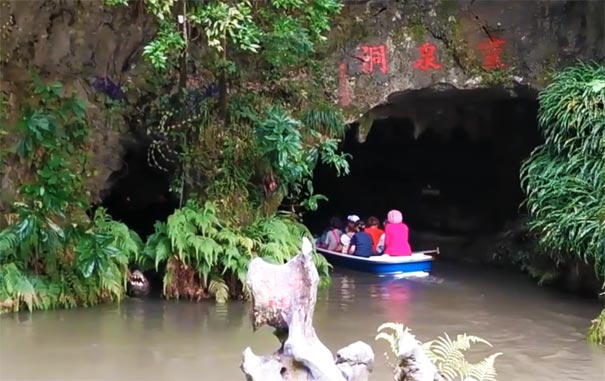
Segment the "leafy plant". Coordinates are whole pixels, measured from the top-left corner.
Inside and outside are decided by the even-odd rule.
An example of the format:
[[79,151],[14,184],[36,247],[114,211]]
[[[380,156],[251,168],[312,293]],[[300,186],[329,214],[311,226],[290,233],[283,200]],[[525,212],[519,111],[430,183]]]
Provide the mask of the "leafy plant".
[[[120,300],[124,295],[128,262],[141,250],[141,240],[124,225],[108,218],[103,210],[99,209],[90,223],[73,226],[66,229],[55,226],[51,228],[46,225],[34,225],[31,217],[22,220],[0,233],[1,254],[0,261],[0,298],[0,312],[7,310],[18,311],[23,303],[30,310],[63,307],[67,308],[91,305],[106,301]],[[52,244],[45,246],[38,256],[32,251],[31,242],[52,235]]]
[[[441,336],[434,340],[423,343],[418,342],[430,360],[436,367],[439,373],[445,380],[478,381],[495,381],[497,375],[494,365],[496,359],[502,353],[496,353],[489,356],[479,362],[474,364],[467,361],[465,357],[465,352],[470,349],[471,345],[475,343],[480,343],[485,344],[491,347],[490,343],[483,339],[478,337],[464,334],[458,335],[454,341],[445,332],[444,336]],[[400,352],[399,347],[400,339],[405,335],[412,337],[409,329],[402,324],[390,322],[381,325],[378,329],[379,333],[376,337],[377,340],[382,339],[388,342],[393,353],[396,354]],[[386,328],[394,331],[391,333],[383,332]]]
[[543,247],[566,258],[569,254],[576,254],[585,261],[593,261],[600,275],[605,268],[602,254],[605,250],[605,156],[605,68],[599,65],[580,64],[563,70],[554,76],[553,81],[539,96],[539,123],[545,137],[545,143],[536,149],[524,164],[521,172],[522,184],[527,195],[527,205],[532,218],[529,226],[537,232]]
[[[156,69],[178,75],[177,101],[167,106],[174,123],[157,122],[157,138],[150,147],[150,157],[155,164],[170,156],[179,158],[175,183],[183,199],[195,196],[200,201],[210,198],[221,208],[235,203],[247,206],[237,219],[244,220],[260,205],[270,214],[275,211],[280,200],[284,197],[308,209],[314,209],[323,196],[313,194],[311,179],[313,167],[318,159],[333,166],[342,174],[349,172],[346,156],[337,154],[339,139],[343,137],[344,125],[341,114],[335,111],[323,88],[324,81],[314,66],[313,55],[315,45],[325,40],[323,34],[329,30],[330,19],[340,11],[342,5],[336,0],[313,1],[307,0],[270,0],[260,6],[250,1],[228,2],[222,1],[188,2],[145,0],[145,8],[157,17],[159,29],[155,37],[144,49],[144,54]],[[278,173],[279,192],[263,189],[263,178]],[[192,87],[187,80],[193,72],[204,73],[204,77],[197,76]],[[192,96],[197,100],[193,107],[189,107]],[[179,120],[195,121],[182,124]]]
[[[169,298],[187,297],[191,299],[199,299],[212,296],[219,302],[223,302],[230,298],[242,298],[245,293],[243,289],[249,261],[258,256],[274,263],[283,263],[296,254],[301,237],[308,232],[304,226],[288,219],[276,217],[260,218],[246,226],[238,227],[219,221],[215,204],[207,201],[202,207],[191,201],[168,218],[167,223],[156,223],[156,231],[149,239],[138,264],[144,269],[158,268],[163,264],[167,264],[164,280],[164,295]],[[316,255],[315,259],[320,273],[325,281],[328,273],[328,265],[323,257]]]
[[[259,142],[259,149],[264,159],[268,161],[278,176],[282,190],[292,198],[296,199],[302,195],[307,197],[306,206],[310,209],[317,209],[317,197],[313,195],[312,177],[315,164],[320,158],[325,163],[332,164],[337,170],[339,174],[346,174],[350,171],[347,160],[348,154],[337,154],[338,140],[325,136],[319,131],[313,128],[321,127],[332,133],[341,133],[342,122],[338,123],[336,117],[324,112],[308,112],[304,117],[306,124],[292,117],[279,107],[272,107],[267,112],[265,118],[258,123],[256,129]],[[310,143],[306,143],[303,133],[306,128]]]
[[534,151],[521,168],[521,181],[527,195],[527,205],[531,216],[530,227],[538,236],[542,248],[550,253],[558,262],[571,261],[576,257],[588,263],[594,263],[596,274],[605,278],[605,68],[601,65],[580,63],[555,74],[553,82],[539,94],[539,124],[545,138],[545,143]]
[[87,164],[87,124],[84,116],[85,106],[75,95],[66,96],[60,83],[44,84],[34,73],[32,95],[21,111],[21,117],[15,129],[19,138],[13,154],[30,164],[32,172],[30,178],[19,189],[19,200],[14,205],[8,226],[0,232],[0,311],[18,311],[24,304],[30,310],[95,304],[102,301],[118,300],[124,295],[127,267],[131,257],[136,257],[141,245],[141,240],[124,225],[109,219],[102,208],[97,210],[92,221],[86,216],[87,196],[82,181]]

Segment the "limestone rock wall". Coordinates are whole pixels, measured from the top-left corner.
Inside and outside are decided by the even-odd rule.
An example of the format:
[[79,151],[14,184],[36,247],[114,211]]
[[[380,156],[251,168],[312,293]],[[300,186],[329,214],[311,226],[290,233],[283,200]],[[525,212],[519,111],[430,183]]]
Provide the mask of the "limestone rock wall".
[[[579,59],[605,60],[604,20],[605,7],[602,1],[497,1],[475,0],[461,1],[429,0],[384,1],[344,0],[345,6],[335,23],[326,45],[319,53],[324,57],[325,69],[333,81],[326,85],[333,90],[334,100],[341,104],[349,122],[357,121],[367,110],[385,115],[394,111],[388,107],[378,108],[374,106],[399,102],[408,90],[488,87],[501,84],[522,84],[539,89],[553,70]],[[75,90],[89,102],[88,115],[92,127],[92,160],[95,171],[90,180],[91,200],[97,200],[102,190],[109,187],[109,175],[121,167],[123,150],[121,142],[129,128],[120,114],[107,115],[106,106],[98,101],[98,81],[110,80],[114,88],[134,83],[146,74],[141,55],[145,43],[153,36],[155,29],[153,17],[145,13],[141,2],[133,1],[129,7],[105,7],[100,0],[0,0],[0,87],[4,109],[14,115],[24,94],[24,85],[30,81],[29,69],[35,69],[45,78],[61,81],[68,90]],[[7,203],[22,171],[16,163],[7,163],[0,154],[1,205]],[[420,113],[421,108],[408,105],[408,111],[401,109],[400,113]]]
[[543,87],[554,69],[573,63],[578,59],[605,62],[605,3],[600,1],[504,1],[470,0],[466,1],[436,0],[374,1],[346,1],[346,6],[329,38],[330,45],[326,51],[331,53],[328,65],[333,72],[335,100],[346,110],[348,122],[355,121],[365,112],[377,105],[389,102],[399,92],[430,87],[468,89],[498,85],[513,86],[525,85],[537,89]]
[[[67,92],[76,91],[81,99],[88,100],[87,117],[91,126],[91,156],[93,172],[88,180],[91,202],[97,200],[102,190],[109,186],[108,181],[110,174],[122,166],[123,149],[121,142],[128,130],[124,117],[118,112],[108,112],[105,104],[99,101],[98,94],[104,91],[112,97],[122,97],[120,86],[130,84],[143,68],[139,65],[143,46],[153,35],[155,28],[153,18],[144,12],[142,6],[118,7],[105,7],[100,0],[54,0],[9,0],[1,0],[0,5],[0,89],[10,125],[14,119],[26,93],[26,86],[31,83],[30,70],[35,70],[44,79],[61,82]],[[9,162],[0,154],[0,180],[2,187],[0,194],[0,207],[10,204],[17,184],[21,182],[27,171],[16,162]],[[9,147],[12,143],[10,133],[0,147]]]

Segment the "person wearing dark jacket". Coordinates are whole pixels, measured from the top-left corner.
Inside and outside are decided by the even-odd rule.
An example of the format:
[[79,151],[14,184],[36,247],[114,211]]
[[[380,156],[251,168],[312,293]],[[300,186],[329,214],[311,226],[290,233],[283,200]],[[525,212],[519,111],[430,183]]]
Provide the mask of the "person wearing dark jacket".
[[370,257],[373,253],[373,246],[372,237],[367,233],[363,230],[365,226],[362,221],[358,221],[355,225],[356,231],[351,239],[349,249],[349,254],[362,257]]

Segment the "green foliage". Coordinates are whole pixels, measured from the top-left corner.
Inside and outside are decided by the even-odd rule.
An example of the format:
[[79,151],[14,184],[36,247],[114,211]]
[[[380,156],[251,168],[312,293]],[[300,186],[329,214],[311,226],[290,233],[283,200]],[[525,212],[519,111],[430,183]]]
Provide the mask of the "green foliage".
[[[330,18],[340,11],[342,5],[336,0],[313,1],[309,0],[272,0],[259,7],[248,1],[227,2],[223,1],[187,2],[186,6],[173,0],[146,0],[145,5],[150,12],[155,15],[159,23],[159,32],[145,48],[145,54],[156,69],[164,70],[168,68],[167,62],[175,62],[177,57],[186,46],[187,35],[179,34],[179,24],[171,20],[176,7],[178,14],[185,16],[183,21],[187,23],[189,28],[200,30],[205,36],[207,45],[219,52],[224,52],[228,46],[240,52],[257,53],[262,50],[266,61],[275,67],[283,67],[297,63],[297,57],[310,55],[313,51],[313,44],[324,39],[323,33],[329,30]],[[107,5],[127,4],[127,0],[104,0]]]
[[588,332],[588,341],[596,344],[605,345],[605,309],[603,309],[599,316],[593,320]]
[[[139,117],[149,128],[148,133],[153,139],[149,153],[149,163],[170,172],[166,164],[174,158],[173,189],[181,195],[182,206],[164,223],[159,223],[136,262],[145,269],[165,267],[164,292],[166,297],[199,299],[213,295],[219,302],[247,294],[243,282],[250,258],[259,256],[281,264],[299,250],[300,238],[309,232],[291,217],[275,216],[276,208],[285,196],[297,206],[315,210],[323,196],[315,194],[311,181],[314,167],[320,161],[334,167],[340,175],[348,173],[347,155],[338,154],[339,142],[344,135],[343,117],[326,98],[325,80],[313,61],[316,45],[323,41],[331,19],[342,8],[337,0],[272,0],[260,2],[144,0],[145,9],[157,18],[158,32],[144,49],[144,55],[154,68],[172,80],[173,89],[160,91],[175,96],[155,96],[152,107],[146,107]],[[315,256],[323,280],[327,278],[328,266],[323,257]]]
[[[332,164],[337,170],[339,174],[348,174],[349,170],[347,159],[348,154],[337,154],[338,140],[323,135],[318,129],[323,129],[329,133],[342,133],[342,122],[337,120],[337,116],[327,112],[309,111],[303,117],[305,124],[289,115],[280,107],[275,106],[269,109],[264,118],[257,125],[256,129],[260,152],[275,170],[284,193],[295,199],[303,195],[307,196],[305,205],[310,209],[317,209],[317,196],[313,197],[312,175],[314,167],[320,157],[323,163]],[[305,144],[305,130],[307,136],[313,139],[311,144]]]
[[30,309],[67,308],[92,305],[105,301],[120,300],[124,294],[128,262],[141,250],[141,240],[124,225],[108,218],[103,209],[98,209],[92,221],[64,228],[60,227],[49,220],[45,223],[29,215],[0,233],[0,303],[3,307],[0,312],[8,310],[18,311],[23,303]]
[[240,1],[232,4],[222,1],[210,2],[204,6],[195,7],[192,12],[190,18],[194,25],[201,27],[205,31],[208,45],[220,52],[226,49],[227,42],[243,51],[248,51],[256,53],[260,47],[261,32],[252,17],[252,8],[249,1]]
[[[325,82],[313,62],[315,46],[323,41],[332,17],[340,11],[342,5],[337,0],[271,0],[259,4],[248,1],[228,2],[222,1],[188,2],[145,0],[145,8],[158,19],[158,32],[144,49],[144,54],[155,68],[178,78],[177,100],[161,106],[171,114],[172,124],[156,116],[157,132],[150,135],[157,137],[150,147],[150,159],[155,163],[166,162],[168,157],[178,157],[175,187],[183,198],[212,199],[222,211],[232,204],[247,205],[236,219],[245,220],[247,214],[260,206],[270,215],[283,196],[308,209],[314,209],[323,196],[313,194],[311,175],[317,160],[334,166],[339,173],[347,174],[346,156],[337,154],[339,140],[343,135],[344,126],[342,117],[326,99]],[[218,99],[210,99],[203,89],[188,85],[187,78],[193,72],[197,74],[196,80],[218,88]],[[264,178],[278,173],[279,191],[263,189]]]
[[[157,268],[164,263],[168,263],[166,276],[164,280],[164,293],[167,298],[185,296],[194,298],[200,295],[214,296],[218,302],[225,302],[230,296],[241,298],[249,261],[255,257],[259,256],[273,263],[283,263],[297,253],[303,235],[311,236],[304,226],[287,218],[279,217],[259,218],[249,225],[238,227],[219,221],[215,204],[207,201],[202,207],[191,201],[168,218],[167,223],[156,223],[156,232],[150,236],[142,255],[137,262],[144,269]],[[314,256],[320,274],[325,282],[328,274],[328,264],[322,256]],[[195,276],[192,282],[184,279]]]
[[521,174],[522,184],[527,195],[527,204],[531,216],[530,227],[539,235],[539,241],[543,248],[562,261],[570,259],[570,255],[577,255],[585,261],[593,261],[599,274],[605,271],[604,255],[605,246],[605,68],[596,64],[579,64],[575,66],[567,68],[554,76],[553,81],[539,96],[539,122],[545,138],[545,143],[534,151],[522,167]]
[[14,263],[8,263],[10,264],[0,266],[0,297],[1,299],[0,312],[4,309],[12,309],[18,312],[20,305],[25,304],[30,311],[33,310],[36,299],[36,293],[32,284],[29,280],[17,267]]
[[85,105],[73,95],[65,97],[62,86],[57,83],[45,84],[34,74],[33,97],[22,107],[16,128],[19,138],[13,152],[22,160],[30,164],[32,175],[19,189],[20,200],[13,205],[15,213],[10,215],[8,227],[0,232],[0,312],[11,310],[18,311],[24,304],[30,310],[93,304],[108,300],[118,300],[123,296],[128,262],[141,248],[140,239],[125,226],[108,218],[102,209],[97,210],[92,221],[84,214],[87,205],[86,194],[82,181],[82,173],[86,171],[87,125],[84,117]]
[[174,61],[170,61],[170,52],[182,50],[185,46],[185,42],[179,32],[172,23],[163,20],[160,24],[160,29],[154,40],[144,47],[143,52],[143,56],[147,57],[154,67],[159,70],[164,70],[168,69],[169,65],[174,65]]
[[61,84],[55,83],[48,85],[42,84],[38,77],[34,74],[34,92],[37,102],[33,102],[24,106],[17,128],[20,138],[16,147],[16,153],[23,159],[30,160],[36,168],[37,181],[22,186],[20,192],[26,199],[40,201],[29,206],[43,214],[59,214],[70,206],[79,207],[85,206],[82,200],[76,197],[81,191],[81,183],[78,177],[78,172],[82,170],[86,162],[86,155],[80,155],[74,160],[74,155],[78,149],[83,149],[87,138],[87,130],[84,116],[85,106],[74,94],[69,97],[62,97],[63,90]]
[[[480,343],[485,344],[491,347],[490,343],[481,338],[464,334],[458,335],[454,341],[445,332],[444,336],[441,336],[434,340],[423,343],[419,343],[429,359],[436,367],[441,376],[446,380],[458,380],[465,381],[469,380],[478,381],[495,381],[497,375],[494,365],[496,359],[502,353],[496,353],[491,355],[477,363],[470,363],[466,360],[464,352],[468,351],[473,343]],[[400,339],[406,337],[415,340],[409,329],[402,324],[390,322],[381,325],[378,329],[378,334],[375,340],[382,339],[389,343],[392,351],[395,355],[399,353],[399,347]],[[384,332],[386,328],[395,332],[390,333]]]
[[124,5],[128,5],[128,0],[102,0],[106,5],[111,6]]

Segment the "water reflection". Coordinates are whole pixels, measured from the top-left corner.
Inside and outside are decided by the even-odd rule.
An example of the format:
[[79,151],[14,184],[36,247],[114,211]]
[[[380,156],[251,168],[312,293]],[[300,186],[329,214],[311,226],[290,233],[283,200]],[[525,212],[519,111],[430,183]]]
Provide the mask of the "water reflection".
[[408,306],[411,301],[411,290],[412,284],[407,279],[387,278],[381,278],[381,280],[378,284],[374,284],[372,288],[378,288],[378,290],[371,293],[378,297],[382,302],[380,303],[387,321],[400,322],[407,322],[407,316]]

